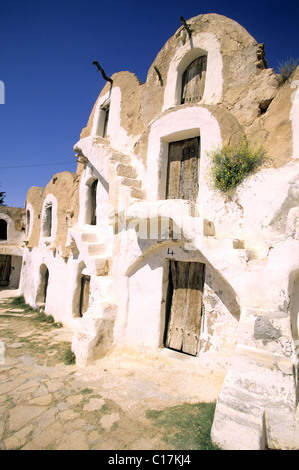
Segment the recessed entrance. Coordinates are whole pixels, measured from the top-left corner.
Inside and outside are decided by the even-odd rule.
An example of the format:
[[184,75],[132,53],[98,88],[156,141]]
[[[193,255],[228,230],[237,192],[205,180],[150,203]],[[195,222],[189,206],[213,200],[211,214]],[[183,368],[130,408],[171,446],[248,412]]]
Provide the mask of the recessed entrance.
[[47,293],[49,281],[49,271],[46,265],[42,264],[40,268],[40,274],[39,285],[37,293],[36,300],[37,304],[41,305],[45,305],[46,303]]
[[196,262],[188,262],[174,261],[170,260],[169,265],[169,280],[167,297],[166,302],[166,324],[164,340],[164,345],[168,348],[195,356],[197,355],[199,342],[202,311],[202,303],[204,280],[204,264]]
[[79,313],[81,317],[82,317],[85,312],[87,311],[89,303],[90,285],[90,276],[84,274],[81,278],[81,287],[80,294],[79,309]]
[[11,255],[0,255],[0,286],[8,286],[9,284],[10,275],[11,269]]
[[169,150],[167,176],[166,199],[181,199],[190,200],[195,203],[198,195],[199,185],[198,181],[199,169],[200,143],[200,138],[198,137],[169,143]]
[[97,192],[98,180],[94,180],[91,186],[91,219],[90,224],[92,225],[96,225],[97,221],[97,214],[96,216],[97,208]]

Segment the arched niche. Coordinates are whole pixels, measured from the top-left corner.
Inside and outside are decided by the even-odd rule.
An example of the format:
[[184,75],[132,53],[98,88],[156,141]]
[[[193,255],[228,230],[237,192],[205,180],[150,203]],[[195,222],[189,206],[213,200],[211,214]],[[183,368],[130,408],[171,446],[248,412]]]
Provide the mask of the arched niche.
[[82,317],[87,310],[89,305],[90,285],[90,276],[88,271],[84,262],[82,260],[78,267],[74,291],[72,309],[74,317]]

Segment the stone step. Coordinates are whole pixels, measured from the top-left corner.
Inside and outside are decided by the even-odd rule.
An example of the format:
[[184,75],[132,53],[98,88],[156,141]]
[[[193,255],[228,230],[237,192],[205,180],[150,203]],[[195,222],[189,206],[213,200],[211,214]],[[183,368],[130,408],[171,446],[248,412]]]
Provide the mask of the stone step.
[[131,197],[140,200],[145,200],[146,198],[146,191],[145,189],[135,188],[131,188]]
[[119,163],[116,168],[116,173],[119,177],[120,176],[128,178],[136,178],[137,176],[137,170],[133,167],[131,165],[127,165],[120,163]]
[[89,232],[85,232],[87,233],[82,233],[82,242],[93,243],[99,242],[98,241],[97,233]]
[[121,184],[126,185],[124,186],[129,186],[133,188],[141,188],[141,180],[137,180],[133,178],[123,177],[121,180]]
[[89,256],[103,255],[105,252],[106,245],[102,243],[96,242],[94,243],[88,243],[88,252]]
[[97,276],[108,276],[110,271],[111,263],[111,258],[97,256],[93,256],[92,258],[94,262]]
[[114,152],[112,156],[109,159],[111,163],[122,163],[126,165],[130,165],[131,161],[129,156],[125,154],[119,153]]

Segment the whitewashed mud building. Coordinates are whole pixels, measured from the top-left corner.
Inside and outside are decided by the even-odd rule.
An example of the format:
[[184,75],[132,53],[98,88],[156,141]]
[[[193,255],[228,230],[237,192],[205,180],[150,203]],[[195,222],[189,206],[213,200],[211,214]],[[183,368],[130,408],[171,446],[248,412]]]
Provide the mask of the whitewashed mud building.
[[[268,69],[263,46],[236,22],[215,13],[191,18],[176,31],[157,55],[144,84],[131,72],[117,72],[107,82],[96,101],[87,124],[74,147],[78,164],[76,175],[66,171],[55,175],[45,188],[32,187],[28,193],[26,210],[27,232],[23,258],[20,292],[31,306],[44,305],[47,313],[74,329],[73,348],[79,365],[83,366],[117,348],[141,355],[185,354],[184,367],[196,363],[200,372],[223,374],[223,385],[218,398],[212,433],[213,440],[225,449],[299,449],[297,398],[298,370],[299,247],[299,69],[286,82],[279,85],[273,69]],[[209,183],[209,152],[224,145],[234,145],[243,139],[260,142],[267,150],[272,162],[247,180],[227,199],[212,189]]]
[[0,287],[18,288],[22,264],[23,248],[23,243],[26,237],[26,230],[25,209],[4,206],[0,206]]

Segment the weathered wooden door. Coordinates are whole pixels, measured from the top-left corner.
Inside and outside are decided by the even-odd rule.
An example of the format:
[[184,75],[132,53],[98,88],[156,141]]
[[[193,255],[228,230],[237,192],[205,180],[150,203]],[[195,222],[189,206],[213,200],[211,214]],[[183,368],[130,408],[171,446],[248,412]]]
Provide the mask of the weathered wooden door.
[[166,195],[166,199],[186,199],[195,202],[197,198],[199,186],[198,182],[199,168],[200,142],[200,137],[193,138],[169,143],[169,150]]
[[84,275],[83,275],[81,279],[81,284],[80,301],[79,310],[80,316],[84,316],[82,315],[87,311],[89,302],[90,284],[90,276]]
[[204,278],[204,264],[195,262],[188,262],[170,261],[169,286],[168,304],[166,306],[166,315],[168,316],[166,326],[166,337],[165,346],[169,348],[195,356],[197,354],[200,332],[202,305],[202,301]]
[[97,205],[97,190],[98,180],[96,180],[92,183],[91,188],[91,225],[96,225],[97,219],[96,215]]
[[201,100],[203,96],[204,91],[207,60],[207,56],[201,56],[196,59],[188,66],[183,75],[182,80],[182,88],[181,103],[192,102],[197,102]]
[[11,255],[0,255],[0,285],[3,286],[7,286],[9,285],[9,281],[11,268]]

